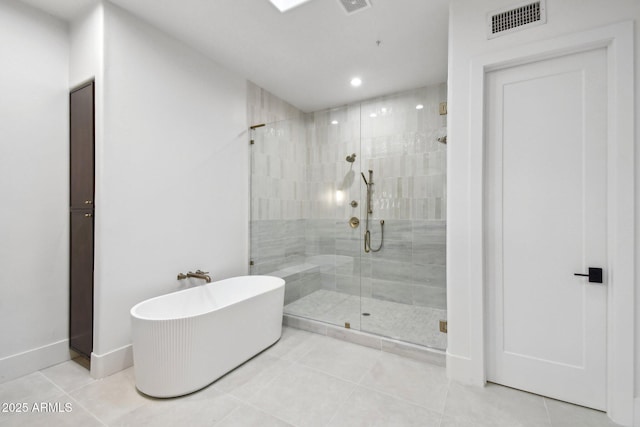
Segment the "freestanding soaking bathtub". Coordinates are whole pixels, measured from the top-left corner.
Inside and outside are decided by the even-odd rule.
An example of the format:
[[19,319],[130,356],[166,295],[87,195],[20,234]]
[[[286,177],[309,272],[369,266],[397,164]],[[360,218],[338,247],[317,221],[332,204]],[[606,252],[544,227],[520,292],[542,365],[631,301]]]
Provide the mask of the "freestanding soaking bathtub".
[[280,278],[268,276],[243,276],[223,280],[146,300],[131,308],[134,367],[137,388],[146,395],[162,398],[181,396],[201,389],[276,342],[281,337],[285,281]]

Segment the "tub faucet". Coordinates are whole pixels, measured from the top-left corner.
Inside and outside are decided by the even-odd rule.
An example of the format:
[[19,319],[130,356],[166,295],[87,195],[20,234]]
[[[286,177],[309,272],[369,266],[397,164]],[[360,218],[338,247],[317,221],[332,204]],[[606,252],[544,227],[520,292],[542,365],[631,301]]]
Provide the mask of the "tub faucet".
[[208,274],[209,272],[202,271],[198,269],[195,273],[190,271],[186,274],[180,273],[178,274],[177,279],[180,280],[185,279],[191,277],[196,278],[203,279],[207,282],[205,283],[210,283],[212,280],[210,276]]

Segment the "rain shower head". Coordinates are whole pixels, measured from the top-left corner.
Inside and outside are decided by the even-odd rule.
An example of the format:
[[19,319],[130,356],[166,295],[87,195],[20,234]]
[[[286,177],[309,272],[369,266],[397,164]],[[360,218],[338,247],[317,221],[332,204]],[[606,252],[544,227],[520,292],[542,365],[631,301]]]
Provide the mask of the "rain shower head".
[[347,156],[346,159],[347,162],[351,163],[355,162],[356,154],[357,153],[353,153],[353,154]]

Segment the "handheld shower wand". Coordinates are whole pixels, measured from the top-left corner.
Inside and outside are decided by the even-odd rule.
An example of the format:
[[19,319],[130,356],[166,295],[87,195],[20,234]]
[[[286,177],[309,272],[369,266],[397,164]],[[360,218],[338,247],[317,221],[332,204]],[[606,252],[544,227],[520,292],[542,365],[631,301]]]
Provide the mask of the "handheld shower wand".
[[368,182],[363,172],[360,173],[367,188],[366,213],[365,229],[364,240],[364,247],[365,253],[373,252],[377,252],[381,250],[383,244],[384,234],[384,220],[380,220],[381,230],[381,241],[379,247],[375,249],[371,247],[371,234],[369,228],[369,215],[373,213],[371,203],[373,180],[373,171],[369,169],[369,180]]

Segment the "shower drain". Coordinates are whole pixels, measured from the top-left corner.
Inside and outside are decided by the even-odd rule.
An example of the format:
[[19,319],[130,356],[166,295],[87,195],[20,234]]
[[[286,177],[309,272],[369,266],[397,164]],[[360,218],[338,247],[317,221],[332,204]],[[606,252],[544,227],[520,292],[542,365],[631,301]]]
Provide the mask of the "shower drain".
[[366,312],[362,313],[362,316],[370,316],[370,313]]

